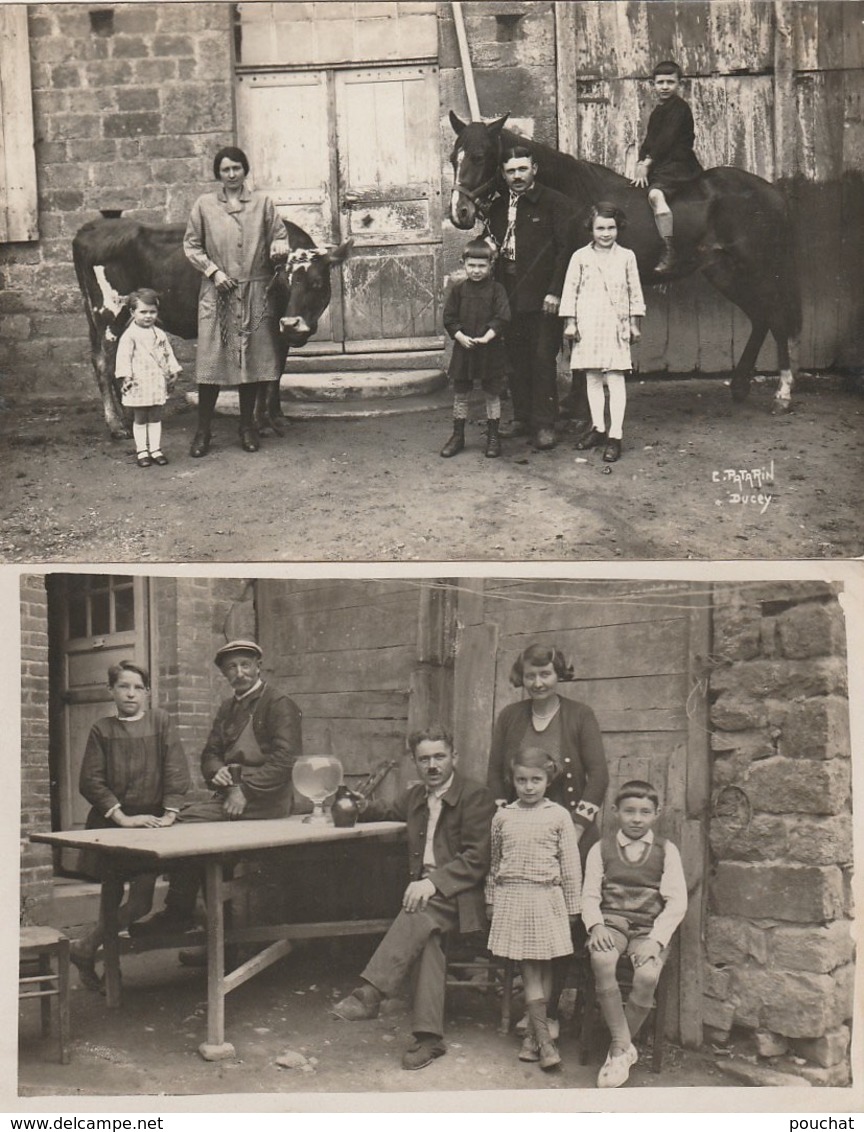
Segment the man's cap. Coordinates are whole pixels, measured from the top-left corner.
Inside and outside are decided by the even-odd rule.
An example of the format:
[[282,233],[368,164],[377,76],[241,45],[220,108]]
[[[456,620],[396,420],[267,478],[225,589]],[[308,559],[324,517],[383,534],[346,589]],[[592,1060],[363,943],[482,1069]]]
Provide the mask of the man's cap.
[[217,667],[221,667],[222,663],[229,655],[240,652],[246,652],[251,653],[259,660],[263,658],[263,653],[259,645],[255,642],[250,640],[239,639],[228,642],[219,649],[215,655],[214,662]]

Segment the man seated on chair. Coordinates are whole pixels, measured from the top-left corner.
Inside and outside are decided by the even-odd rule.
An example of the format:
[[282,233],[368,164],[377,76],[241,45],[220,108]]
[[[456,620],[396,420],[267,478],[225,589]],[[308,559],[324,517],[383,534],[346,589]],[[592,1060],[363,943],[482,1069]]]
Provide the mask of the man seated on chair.
[[463,777],[456,768],[458,760],[451,735],[439,726],[413,733],[407,741],[420,779],[393,805],[370,802],[362,809],[360,820],[398,820],[406,822],[410,882],[403,893],[401,909],[361,975],[363,983],[331,1009],[335,1015],[349,1022],[376,1018],[382,999],[396,995],[405,977],[413,977],[412,1029],[414,1039],[402,1058],[403,1069],[421,1069],[446,1052],[443,1037],[446,961],[441,939],[448,931],[473,932],[488,929],[485,912],[483,882],[490,864],[490,828],[496,804],[488,788]]
[[[633,1041],[652,1008],[655,988],[668,953],[668,945],[687,909],[687,888],[678,848],[667,839],[656,837],[652,829],[660,813],[659,795],[651,783],[633,780],[625,783],[617,792],[612,810],[619,826],[613,838],[605,837],[590,848],[586,863],[581,902],[598,1002],[611,1036],[609,1052],[596,1082],[599,1088],[616,1088],[626,1082],[638,1056]],[[633,986],[625,1008],[615,972],[620,956],[627,955],[633,963]]]

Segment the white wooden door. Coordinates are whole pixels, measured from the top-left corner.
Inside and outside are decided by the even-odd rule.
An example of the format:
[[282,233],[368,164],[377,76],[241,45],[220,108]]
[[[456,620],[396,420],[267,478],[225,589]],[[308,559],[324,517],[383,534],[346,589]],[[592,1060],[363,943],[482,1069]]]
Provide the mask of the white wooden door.
[[253,183],[272,194],[282,215],[305,229],[321,244],[336,244],[350,238],[355,243],[350,257],[332,276],[332,301],[315,337],[302,352],[364,352],[440,347],[441,229],[438,80],[437,66],[430,65],[268,72],[247,71],[238,75],[238,139],[250,159]]

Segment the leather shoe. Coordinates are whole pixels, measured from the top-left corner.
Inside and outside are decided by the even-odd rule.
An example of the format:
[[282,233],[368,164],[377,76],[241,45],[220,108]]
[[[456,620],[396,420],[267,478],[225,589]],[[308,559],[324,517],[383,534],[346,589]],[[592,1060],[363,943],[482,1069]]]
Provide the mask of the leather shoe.
[[77,969],[81,985],[90,990],[101,991],[104,984],[101,976],[96,972],[94,960],[92,956],[76,949],[73,943],[69,955],[70,961]]
[[253,427],[240,429],[241,446],[245,452],[257,452],[260,448],[260,437],[258,431]]
[[407,1070],[417,1070],[425,1067],[446,1053],[446,1047],[441,1039],[431,1035],[416,1038],[403,1054],[402,1067]]
[[603,455],[603,462],[610,463],[616,462],[620,457],[622,448],[622,443],[620,439],[616,438],[609,438],[605,447]]
[[136,938],[142,938],[150,936],[186,934],[198,929],[198,924],[193,916],[181,916],[163,911],[155,914],[148,919],[131,923],[128,928],[130,936]]
[[206,456],[210,449],[211,439],[209,433],[196,432],[189,450],[190,457],[199,458]]
[[509,439],[528,435],[528,427],[522,420],[514,419],[499,426],[499,434],[502,438]]
[[534,445],[538,450],[550,450],[554,448],[556,443],[555,435],[553,430],[549,428],[539,428],[536,433]]
[[366,994],[366,988],[358,988],[331,1008],[330,1012],[340,1019],[347,1021],[358,1021],[375,1019],[379,1015],[380,1005],[380,999],[376,999],[373,994]]
[[575,446],[577,450],[588,450],[606,443],[607,439],[607,434],[596,429],[592,428],[590,432],[578,441]]

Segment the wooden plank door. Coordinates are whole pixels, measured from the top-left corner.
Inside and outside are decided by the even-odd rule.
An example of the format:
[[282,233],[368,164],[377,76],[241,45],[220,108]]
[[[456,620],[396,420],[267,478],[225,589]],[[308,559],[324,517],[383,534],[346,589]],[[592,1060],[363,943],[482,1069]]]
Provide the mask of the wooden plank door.
[[[535,641],[562,649],[575,668],[576,681],[558,686],[562,695],[584,701],[595,710],[602,732],[611,778],[607,801],[624,781],[637,778],[652,781],[664,799],[658,833],[671,838],[682,850],[690,893],[690,909],[680,932],[681,959],[670,1017],[671,1031],[691,1046],[701,1042],[702,886],[705,864],[705,815],[710,791],[706,696],[699,665],[708,652],[709,593],[685,583],[585,582],[472,579],[461,583],[457,616],[460,628],[454,677],[455,696],[454,729],[457,748],[462,751],[467,774],[485,779],[493,720],[503,707],[525,696],[509,682],[510,669],[519,652]],[[599,819],[606,835],[614,828],[603,811]]]
[[139,577],[103,575],[68,575],[65,580],[59,613],[63,625],[59,696],[64,706],[61,728],[59,764],[57,770],[58,809],[61,829],[82,829],[90,806],[77,790],[80,768],[90,726],[99,718],[113,713],[113,702],[108,688],[107,667],[124,659],[133,660],[149,668],[149,606],[146,579]]
[[344,70],[335,74],[336,115],[339,165],[338,202],[342,239],[353,238],[355,248],[343,267],[345,344],[348,352],[437,348],[444,343],[439,331],[441,224],[438,77],[435,65]]
[[[332,104],[332,74],[322,71],[243,73],[237,78],[237,124],[239,143],[250,159],[251,184],[269,192],[283,218],[300,226],[321,245],[339,243],[332,194],[336,173]],[[302,349],[304,353],[329,352],[340,349],[343,331],[340,272],[334,271],[330,273],[333,295],[329,306],[322,316],[314,340]]]

